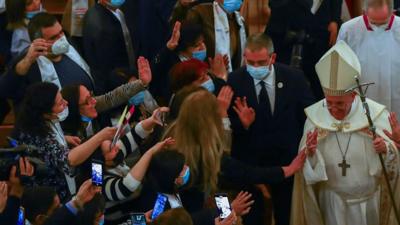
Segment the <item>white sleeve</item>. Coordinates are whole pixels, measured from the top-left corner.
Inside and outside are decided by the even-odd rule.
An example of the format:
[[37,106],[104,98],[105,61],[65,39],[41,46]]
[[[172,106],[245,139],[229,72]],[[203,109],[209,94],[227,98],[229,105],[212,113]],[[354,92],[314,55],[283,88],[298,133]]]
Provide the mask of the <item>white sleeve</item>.
[[143,122],[139,122],[135,127],[135,131],[137,135],[138,135],[143,139],[149,136],[149,133],[150,135],[153,131],[154,130],[148,131],[147,131],[143,128],[142,123]]
[[323,158],[321,154],[318,149],[317,149],[314,156],[310,157],[307,157],[303,168],[303,172],[305,180],[307,184],[307,185],[311,185],[321,181],[327,181],[328,179],[326,172],[325,163]]

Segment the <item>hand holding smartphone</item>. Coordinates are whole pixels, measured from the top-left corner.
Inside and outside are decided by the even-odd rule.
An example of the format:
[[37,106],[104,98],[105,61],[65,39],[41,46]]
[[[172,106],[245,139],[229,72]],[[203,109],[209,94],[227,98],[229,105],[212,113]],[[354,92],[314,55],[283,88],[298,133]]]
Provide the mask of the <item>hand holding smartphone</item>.
[[166,195],[159,193],[156,200],[151,217],[151,220],[153,220],[159,216],[160,214],[164,212],[165,206],[166,203],[168,199]]
[[102,186],[103,184],[103,163],[99,161],[95,160],[93,160],[92,163],[92,184],[96,186]]
[[221,219],[225,219],[226,218],[231,214],[232,210],[230,205],[229,200],[226,193],[216,193],[214,197],[217,208]]

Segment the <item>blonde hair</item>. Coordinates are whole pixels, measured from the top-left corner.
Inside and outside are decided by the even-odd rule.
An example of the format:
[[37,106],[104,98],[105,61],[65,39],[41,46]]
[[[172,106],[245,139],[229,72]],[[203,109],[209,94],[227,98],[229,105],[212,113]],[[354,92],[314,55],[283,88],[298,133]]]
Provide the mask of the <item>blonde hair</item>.
[[226,148],[226,143],[222,121],[218,111],[218,104],[215,96],[205,90],[199,90],[189,95],[183,102],[179,111],[178,118],[172,123],[170,128],[166,132],[165,137],[172,136],[176,142],[175,148],[185,156],[186,163],[190,168],[192,176],[195,180],[195,182],[199,182],[203,191],[215,191],[217,188],[217,182],[220,169],[220,163],[223,152]]

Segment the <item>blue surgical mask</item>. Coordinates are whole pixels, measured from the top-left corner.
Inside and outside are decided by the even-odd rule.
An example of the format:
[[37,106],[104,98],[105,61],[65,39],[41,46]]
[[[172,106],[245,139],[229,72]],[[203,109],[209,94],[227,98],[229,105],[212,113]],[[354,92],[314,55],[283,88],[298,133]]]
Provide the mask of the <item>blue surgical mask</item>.
[[122,6],[125,2],[125,0],[110,0],[109,5],[115,8],[118,8]]
[[129,99],[129,103],[130,105],[134,105],[136,106],[142,104],[144,101],[145,96],[145,92],[143,91],[142,91],[138,93]]
[[263,66],[255,67],[251,65],[246,65],[246,68],[248,72],[254,79],[258,80],[262,80],[270,74],[270,70],[269,66]]
[[188,166],[187,169],[182,177],[183,182],[181,186],[182,186],[186,185],[189,181],[190,177],[190,169]]
[[242,0],[224,0],[223,6],[224,8],[228,13],[232,13],[240,9],[240,8],[242,4]]
[[41,12],[43,11],[42,6],[41,4],[39,9],[34,11],[26,12],[26,18],[30,20],[31,19],[36,15]]
[[84,122],[88,123],[92,121],[92,118],[91,118],[81,115],[81,121]]
[[215,86],[213,80],[211,78],[209,79],[200,85],[209,91],[210,93],[214,93],[215,90]]
[[204,61],[205,60],[207,55],[207,51],[205,50],[199,50],[201,51],[196,51],[192,52],[192,57],[201,61]]

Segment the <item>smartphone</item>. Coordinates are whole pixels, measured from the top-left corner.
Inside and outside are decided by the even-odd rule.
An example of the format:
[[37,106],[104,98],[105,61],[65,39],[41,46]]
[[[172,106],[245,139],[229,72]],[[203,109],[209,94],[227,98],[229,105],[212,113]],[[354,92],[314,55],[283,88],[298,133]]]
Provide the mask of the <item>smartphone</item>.
[[219,194],[215,194],[215,197],[214,195],[216,205],[221,219],[224,219],[230,215],[232,210],[230,205],[229,200],[226,193],[217,193]]
[[99,161],[93,160],[92,163],[92,184],[96,186],[102,186],[103,182],[103,163]]
[[151,217],[151,220],[153,220],[159,216],[160,214],[164,212],[165,205],[168,199],[166,195],[159,193],[156,200]]
[[163,127],[166,127],[167,123],[166,125],[166,120],[168,113],[166,112],[158,112],[156,116],[159,121],[161,121]]
[[18,211],[18,216],[17,225],[25,225],[25,211],[23,207],[20,207]]
[[145,214],[143,213],[132,213],[131,216],[132,225],[146,225],[146,223]]

